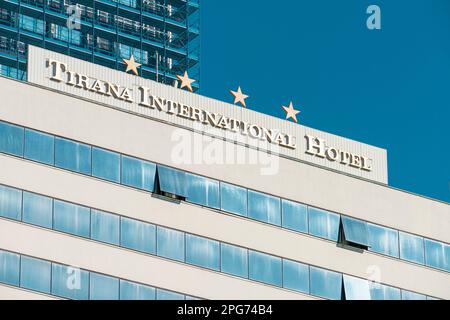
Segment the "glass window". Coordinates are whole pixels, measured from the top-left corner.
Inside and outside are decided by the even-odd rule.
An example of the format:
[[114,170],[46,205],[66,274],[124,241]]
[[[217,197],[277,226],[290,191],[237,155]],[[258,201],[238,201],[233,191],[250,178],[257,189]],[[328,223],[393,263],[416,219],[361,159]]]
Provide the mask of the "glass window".
[[191,174],[186,174],[187,184],[187,189],[186,200],[190,202],[202,205],[213,208],[220,208],[219,199],[219,183],[218,181],[202,177]]
[[243,216],[247,216],[247,189],[222,182],[220,183],[221,197],[221,206],[222,210]]
[[407,233],[399,232],[400,242],[400,258],[406,260],[422,264],[424,264],[424,242],[422,237],[412,235]]
[[119,245],[119,216],[96,210],[92,209],[91,212],[91,235],[92,239],[112,244]]
[[398,237],[398,232],[399,231],[369,223],[367,224],[368,230],[369,250],[371,251],[380,253],[399,258]]
[[343,275],[343,279],[345,294],[345,300],[371,300],[371,298],[369,286],[369,282],[366,280],[346,275]]
[[76,300],[88,300],[89,296],[89,274],[87,271],[72,267],[62,265],[54,263],[52,263],[52,294],[63,297]]
[[24,288],[46,293],[50,293],[51,275],[51,263],[47,261],[42,260],[24,256],[21,256],[21,276],[20,285]]
[[112,277],[92,272],[90,274],[90,300],[119,300],[119,279]]
[[83,237],[89,238],[90,234],[90,209],[85,207],[57,200],[54,200],[54,229],[60,231],[76,235]]
[[249,277],[250,279],[270,284],[277,286],[282,286],[282,265],[281,258],[279,258],[269,255],[249,250]]
[[121,217],[121,246],[135,250],[152,254],[154,254],[156,250],[156,228],[154,225],[150,224],[127,218]]
[[302,204],[282,199],[282,226],[285,228],[301,232],[307,233],[308,231],[307,206]]
[[52,228],[52,223],[53,201],[51,198],[39,195],[33,193],[23,192],[23,221],[32,224],[47,228]]
[[159,186],[161,191],[164,192],[184,197],[186,196],[185,172],[163,166],[157,165],[157,169],[159,181]]
[[99,148],[93,147],[92,152],[92,175],[109,181],[116,182],[120,182],[120,155],[116,153]]
[[340,218],[338,214],[333,213],[323,210],[311,207],[308,208],[309,222],[309,233],[316,236],[335,241],[339,240],[338,239]]
[[309,293],[309,266],[304,264],[284,259],[283,260],[283,287],[293,290],[305,293]]
[[25,158],[41,162],[47,164],[54,165],[54,138],[53,136],[35,131],[34,130],[26,129],[25,132],[25,150],[24,154]]
[[157,293],[156,298],[158,300],[184,300],[185,298],[183,294],[176,293],[174,292],[161,289],[157,289]]
[[152,163],[125,156],[122,156],[122,163],[121,167],[122,173],[122,184],[151,192],[154,192],[156,165]]
[[268,195],[259,192],[248,190],[248,215],[250,218],[265,222],[276,225],[281,225],[281,217],[280,200],[279,198]]
[[426,300],[426,296],[424,295],[409,291],[403,290],[401,290],[402,298],[402,300]]
[[450,245],[445,245],[445,249],[446,263],[446,270],[450,272]]
[[120,280],[120,300],[155,300],[156,289],[152,287],[131,282],[123,280]]
[[18,156],[23,156],[24,129],[20,127],[2,122],[0,120],[0,151],[10,154]]
[[55,165],[61,168],[77,172],[90,175],[91,173],[91,148],[90,146],[61,138],[55,138]]
[[425,239],[425,257],[426,265],[432,267],[441,269],[446,270],[447,266],[446,263],[446,259],[445,244],[435,241],[429,239]]
[[335,300],[340,300],[342,296],[342,274],[310,266],[310,284],[311,288],[310,293],[314,295],[328,299]]
[[227,273],[241,277],[248,278],[248,250],[243,248],[227,244],[221,243],[221,272]]
[[17,220],[21,220],[22,198],[22,191],[12,188],[0,185],[0,216],[8,218]]
[[15,286],[19,286],[19,276],[20,256],[17,254],[5,251],[0,250],[0,282]]
[[200,237],[194,235],[186,234],[186,262],[195,265],[204,267],[210,269],[219,270],[220,266],[220,255],[219,242]]
[[344,216],[341,216],[341,219],[343,228],[343,232],[345,241],[355,244],[361,245],[367,247],[368,247],[368,237],[367,222],[352,218]]
[[369,284],[371,299],[374,300],[401,300],[401,296],[400,289],[388,286],[373,282],[370,282]]
[[179,261],[185,261],[185,237],[183,232],[157,226],[157,255],[163,257]]

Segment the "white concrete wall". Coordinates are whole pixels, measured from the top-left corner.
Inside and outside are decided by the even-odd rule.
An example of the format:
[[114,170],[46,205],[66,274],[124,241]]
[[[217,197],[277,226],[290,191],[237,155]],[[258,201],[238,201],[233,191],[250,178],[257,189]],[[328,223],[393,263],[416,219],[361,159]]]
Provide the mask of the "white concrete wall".
[[31,291],[24,289],[15,287],[7,286],[9,285],[0,284],[0,300],[63,300],[56,297]]

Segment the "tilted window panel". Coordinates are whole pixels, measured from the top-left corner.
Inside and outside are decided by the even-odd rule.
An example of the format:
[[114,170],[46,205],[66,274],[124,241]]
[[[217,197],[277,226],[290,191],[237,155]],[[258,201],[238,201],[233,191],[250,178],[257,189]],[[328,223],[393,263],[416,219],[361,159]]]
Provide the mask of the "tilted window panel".
[[186,198],[186,172],[160,165],[157,165],[157,174],[159,183],[159,187],[160,191],[185,198]]
[[344,291],[346,300],[371,300],[371,296],[370,292],[369,283],[367,280],[354,277],[346,275],[343,275]]
[[341,216],[342,230],[343,238],[342,240],[351,244],[355,244],[362,247],[367,248],[369,247],[368,234],[367,222],[345,216]]

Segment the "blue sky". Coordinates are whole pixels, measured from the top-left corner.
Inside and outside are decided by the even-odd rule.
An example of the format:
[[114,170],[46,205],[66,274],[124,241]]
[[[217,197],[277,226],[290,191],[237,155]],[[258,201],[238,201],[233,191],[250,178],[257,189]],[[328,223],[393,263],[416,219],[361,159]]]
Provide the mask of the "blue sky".
[[[201,24],[202,40],[201,94],[226,101],[233,101],[227,90],[242,86],[243,91],[251,96],[247,101],[249,108],[281,118],[285,116],[281,106],[293,101],[296,108],[302,110],[298,121],[304,125],[388,149],[389,182],[391,186],[450,202],[450,0],[390,0],[384,1],[346,0],[287,0],[283,1],[239,0],[202,0]],[[382,30],[368,30],[366,9],[371,3],[381,7]]]

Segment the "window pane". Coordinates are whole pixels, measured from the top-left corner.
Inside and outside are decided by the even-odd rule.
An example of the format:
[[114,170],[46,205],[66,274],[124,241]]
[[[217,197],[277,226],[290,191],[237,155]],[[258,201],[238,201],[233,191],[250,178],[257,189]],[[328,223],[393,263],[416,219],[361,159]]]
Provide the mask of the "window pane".
[[254,191],[248,190],[248,215],[250,218],[265,222],[276,225],[281,225],[281,219],[280,200],[279,198],[268,195]]
[[119,300],[119,279],[104,275],[92,272],[90,274],[90,300]]
[[446,260],[445,245],[442,243],[434,241],[429,239],[425,239],[425,251],[426,265],[432,267],[441,269],[446,270]]
[[279,258],[265,254],[249,250],[249,277],[250,279],[274,285],[282,287],[282,267],[281,258]]
[[54,229],[60,231],[69,233],[83,237],[89,238],[90,234],[90,209],[85,207],[80,206],[57,200],[54,200]]
[[170,291],[165,290],[161,289],[157,289],[157,295],[156,299],[159,300],[183,300],[185,299],[184,295]]
[[398,231],[391,229],[368,223],[368,228],[369,250],[371,251],[380,253],[399,258],[398,239]]
[[120,280],[120,300],[155,300],[156,289],[152,287],[131,282],[123,280]]
[[91,238],[95,240],[106,242],[112,244],[119,245],[119,216],[96,210],[92,209],[91,212]]
[[221,182],[220,184],[221,194],[221,208],[226,211],[243,216],[247,216],[247,189]]
[[0,152],[4,152],[18,156],[23,156],[24,129],[20,127],[2,122],[0,120]]
[[42,260],[24,256],[22,256],[21,261],[21,287],[37,291],[46,293],[50,293],[51,275],[51,263],[47,261]]
[[122,184],[151,192],[155,191],[154,190],[156,168],[156,165],[152,163],[125,156],[122,156]]
[[186,200],[194,203],[206,206],[213,208],[220,208],[219,199],[219,183],[218,181],[202,177],[190,174],[186,174],[187,184],[187,195]]
[[368,236],[367,224],[366,222],[348,217],[342,216],[341,218],[344,232],[345,240],[352,243],[359,244],[364,246],[368,246]]
[[282,227],[301,232],[307,233],[308,231],[307,210],[307,206],[302,204],[282,199]]
[[241,277],[248,278],[248,250],[246,249],[222,243],[221,246],[221,272],[227,273]]
[[51,198],[27,192],[23,192],[23,221],[32,224],[40,226],[47,228],[52,228],[52,217],[53,201]]
[[216,270],[219,270],[220,266],[219,262],[220,258],[219,247],[219,242],[200,237],[194,235],[186,234],[186,262],[192,264],[199,266]]
[[307,265],[292,261],[283,259],[283,287],[286,288],[305,293],[309,293],[309,268]]
[[157,168],[158,176],[159,180],[159,184],[161,191],[180,196],[185,197],[186,193],[185,172],[163,166],[158,165]]
[[310,266],[311,294],[328,299],[337,300],[341,300],[342,282],[342,274],[318,268]]
[[402,300],[426,300],[426,296],[424,295],[409,291],[403,290],[401,291],[402,295]]
[[12,188],[0,185],[0,216],[12,219],[19,220],[21,219],[22,199],[22,191]]
[[119,154],[102,149],[93,147],[92,152],[92,175],[106,180],[116,182],[120,182],[120,156]]
[[417,263],[424,264],[424,245],[423,238],[409,234],[401,232],[399,232],[400,242],[400,258]]
[[155,243],[156,239],[156,228],[154,225],[150,224],[127,218],[121,217],[121,246],[135,250],[152,254],[154,254],[156,247]]
[[179,261],[185,261],[185,240],[184,233],[182,232],[162,227],[157,227],[157,255],[163,257]]
[[53,136],[35,131],[34,130],[26,129],[25,132],[25,150],[24,154],[25,158],[38,161],[43,163],[50,164],[54,164],[54,138]]
[[450,245],[445,245],[445,249],[446,263],[446,270],[450,272]]
[[366,280],[346,275],[343,275],[344,288],[345,292],[345,300],[371,300],[369,285],[369,282]]
[[17,254],[0,250],[0,282],[15,286],[19,286],[19,274],[20,256]]
[[89,274],[87,271],[72,267],[65,266],[53,263],[52,264],[52,294],[63,297],[71,299],[80,300],[88,300],[89,296]]
[[311,207],[308,208],[309,222],[309,233],[313,235],[335,241],[339,240],[338,239],[340,218],[338,214],[333,213],[323,210]]
[[73,141],[60,138],[55,138],[55,165],[61,168],[90,175],[91,173],[91,147],[87,145],[79,143]]
[[401,296],[400,289],[384,285],[377,283],[372,282],[369,285],[371,297],[372,300],[401,300]]

